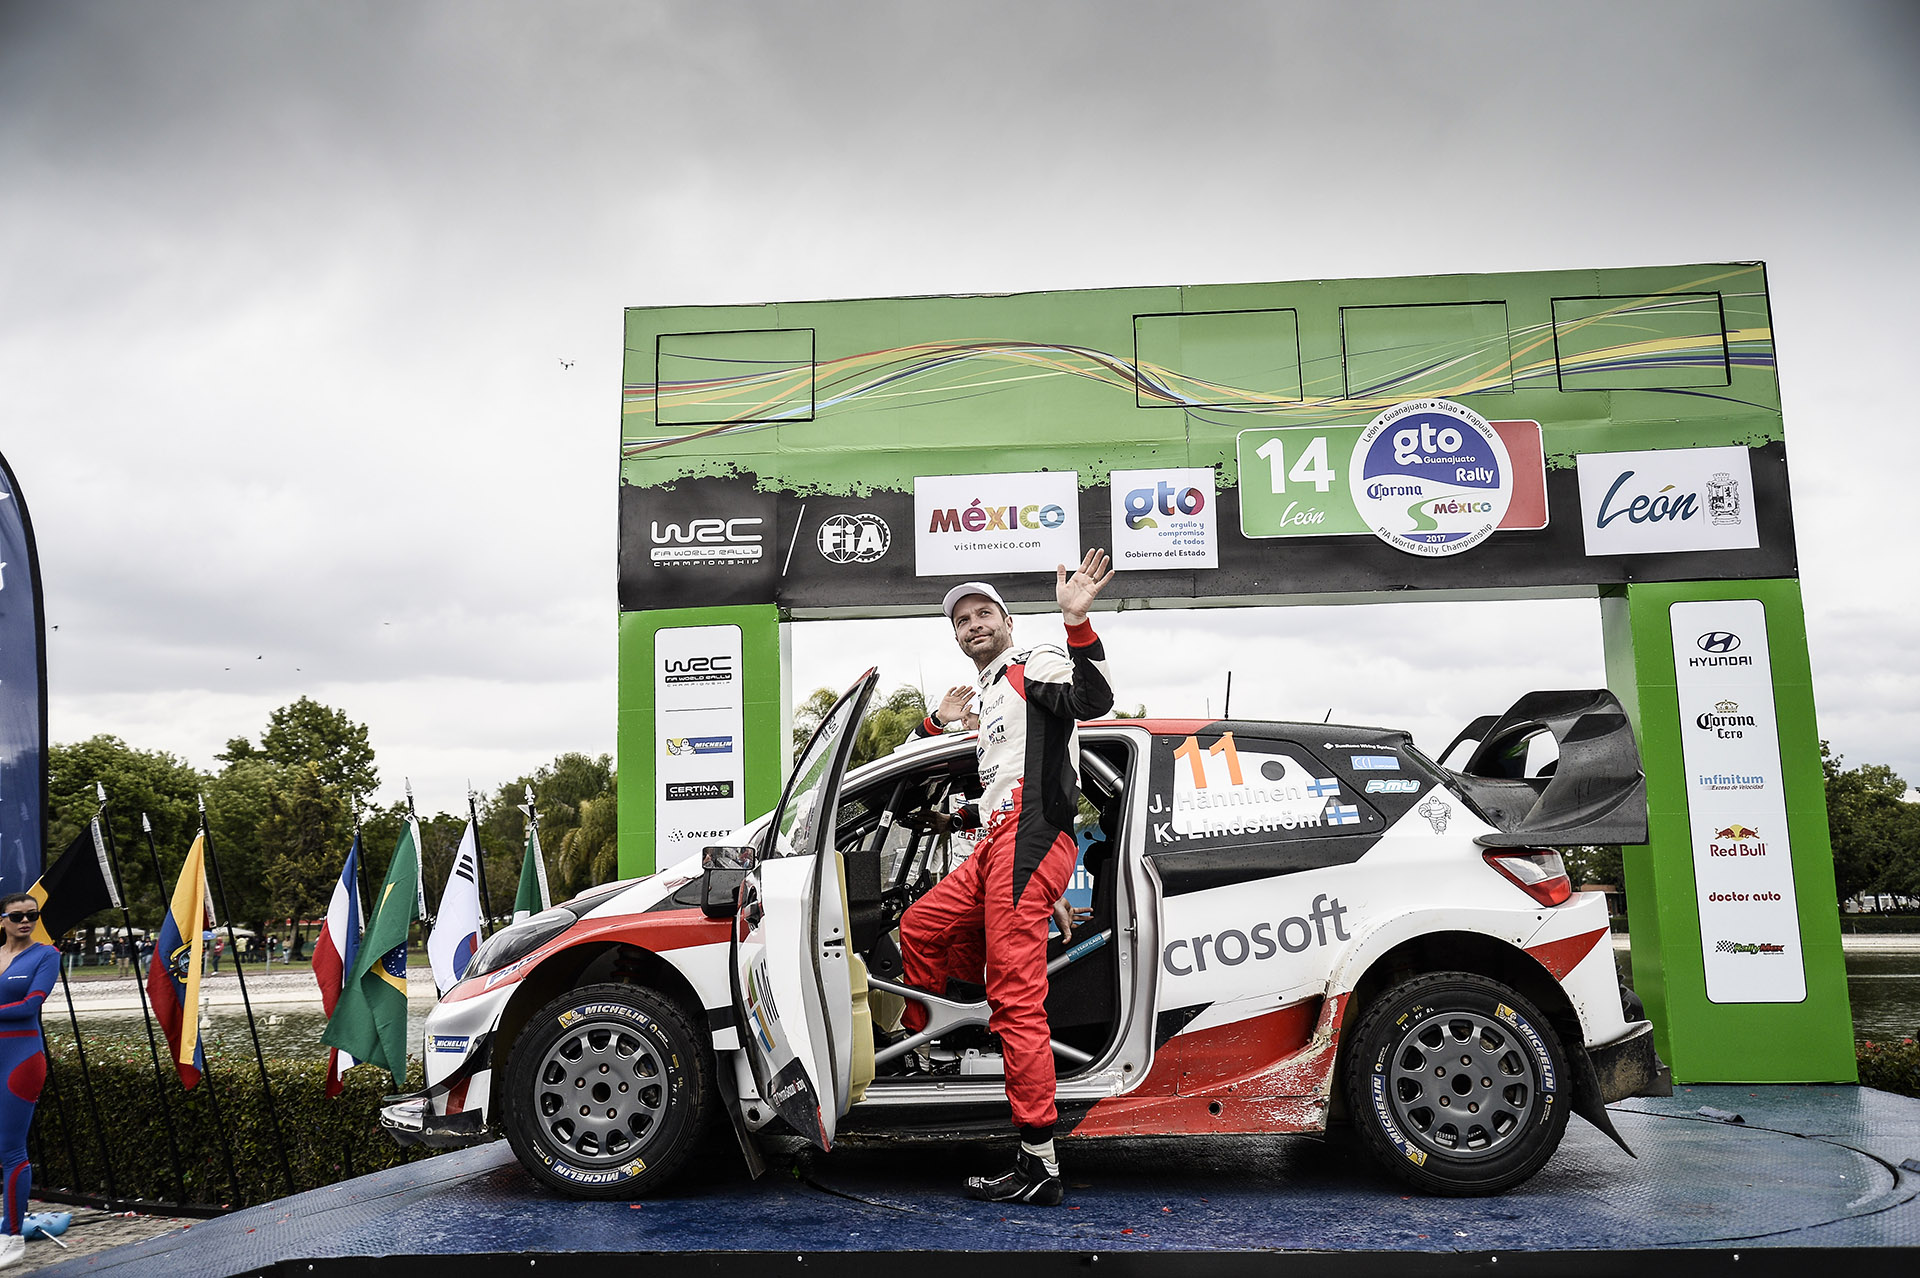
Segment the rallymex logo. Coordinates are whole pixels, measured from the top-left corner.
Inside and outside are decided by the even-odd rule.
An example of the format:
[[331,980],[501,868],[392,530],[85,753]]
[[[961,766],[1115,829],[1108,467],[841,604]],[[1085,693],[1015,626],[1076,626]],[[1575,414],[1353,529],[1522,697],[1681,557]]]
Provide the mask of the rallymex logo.
[[1130,529],[1153,528],[1160,526],[1154,516],[1197,515],[1207,506],[1207,494],[1197,487],[1176,488],[1174,484],[1162,481],[1151,488],[1138,488],[1127,493],[1123,500],[1126,527]]
[[650,521],[651,558],[654,563],[669,565],[732,564],[759,563],[764,549],[760,529],[765,521],[758,517],[740,517],[730,519],[710,518],[692,519],[682,523]]

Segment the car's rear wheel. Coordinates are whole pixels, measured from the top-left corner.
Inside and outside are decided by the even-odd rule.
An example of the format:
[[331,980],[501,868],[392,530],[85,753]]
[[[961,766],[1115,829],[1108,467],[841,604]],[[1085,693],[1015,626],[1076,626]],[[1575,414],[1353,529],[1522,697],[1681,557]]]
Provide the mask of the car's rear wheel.
[[1388,990],[1365,1010],[1349,1043],[1344,1083],[1350,1119],[1370,1154],[1399,1177],[1425,1192],[1448,1195],[1497,1194],[1532,1177],[1556,1151],[1568,1118],[1571,1083],[1566,1053],[1550,1023],[1517,992],[1487,977],[1462,971],[1416,976]]
[[523,1165],[543,1184],[578,1198],[619,1198],[640,1195],[670,1179],[698,1144],[707,1121],[713,1091],[709,1059],[692,1027],[674,1002],[653,990],[621,984],[598,984],[571,990],[539,1010],[516,1040],[508,1067],[504,1123],[511,1146]]

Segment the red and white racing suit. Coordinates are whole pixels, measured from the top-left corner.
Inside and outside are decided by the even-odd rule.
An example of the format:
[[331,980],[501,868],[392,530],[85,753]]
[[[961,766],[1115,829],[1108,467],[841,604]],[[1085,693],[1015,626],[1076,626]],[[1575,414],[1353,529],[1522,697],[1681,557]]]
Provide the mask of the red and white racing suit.
[[[1049,646],[1007,651],[980,672],[978,771],[984,790],[978,805],[988,836],[970,857],[905,912],[900,931],[905,980],[919,988],[942,993],[949,978],[976,979],[983,944],[991,1029],[1001,1039],[1006,1088],[1014,1119],[1023,1129],[1049,1128],[1055,1119],[1055,1069],[1045,1008],[1048,922],[1053,904],[1064,892],[1077,858],[1073,829],[1078,797],[1078,721],[1106,714],[1113,704],[1102,645],[1088,621],[1067,629],[1068,652]],[[915,1033],[926,1025],[925,1008],[909,1002],[902,1023]]]

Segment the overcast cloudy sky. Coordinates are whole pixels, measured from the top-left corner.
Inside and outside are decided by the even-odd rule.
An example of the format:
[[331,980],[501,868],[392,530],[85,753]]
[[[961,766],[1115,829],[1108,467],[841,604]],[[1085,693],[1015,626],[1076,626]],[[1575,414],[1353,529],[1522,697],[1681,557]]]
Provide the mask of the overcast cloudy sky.
[[[66,742],[104,731],[208,765],[221,744],[304,692],[369,723],[390,797],[409,773],[426,808],[458,808],[466,781],[490,787],[569,749],[613,749],[615,514],[623,306],[1763,259],[1769,267],[1821,728],[1853,762],[1883,761],[1920,780],[1912,554],[1915,306],[1920,294],[1920,20],[1912,3],[1368,4],[893,3],[155,4],[0,0],[0,440],[36,520],[48,603],[52,734]],[[1459,722],[1531,688],[1601,680],[1596,606],[1565,603],[1131,614],[1105,624],[1125,699],[1167,714],[1219,707],[1220,670],[1236,670],[1235,711],[1397,723],[1437,749]],[[943,685],[967,674],[940,620],[797,627],[796,684],[844,683],[876,655],[889,681]]]

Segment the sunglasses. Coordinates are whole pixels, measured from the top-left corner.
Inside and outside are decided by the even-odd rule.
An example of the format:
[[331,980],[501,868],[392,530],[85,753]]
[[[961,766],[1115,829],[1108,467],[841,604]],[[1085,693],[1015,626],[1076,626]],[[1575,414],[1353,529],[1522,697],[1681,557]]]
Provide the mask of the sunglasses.
[[5,914],[5,918],[10,922],[14,923],[37,922],[41,914],[37,911],[10,911]]

